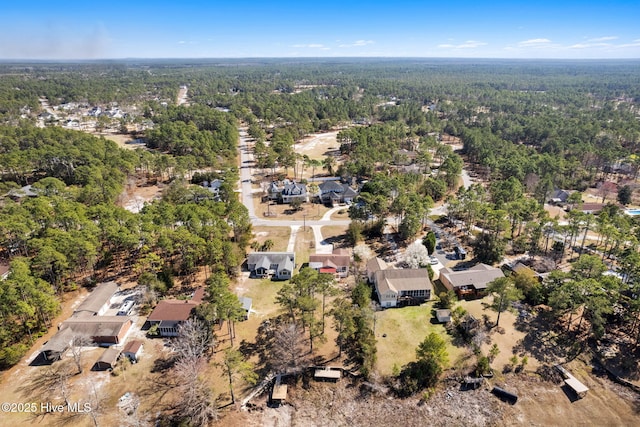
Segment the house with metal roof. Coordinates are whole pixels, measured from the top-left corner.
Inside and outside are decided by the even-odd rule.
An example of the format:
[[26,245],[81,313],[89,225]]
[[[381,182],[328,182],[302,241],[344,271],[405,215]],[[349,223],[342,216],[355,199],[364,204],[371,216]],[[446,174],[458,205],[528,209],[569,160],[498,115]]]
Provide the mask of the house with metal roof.
[[110,281],[98,284],[93,290],[74,311],[73,316],[77,317],[100,316],[108,310],[112,302],[112,298],[119,288],[116,282]]

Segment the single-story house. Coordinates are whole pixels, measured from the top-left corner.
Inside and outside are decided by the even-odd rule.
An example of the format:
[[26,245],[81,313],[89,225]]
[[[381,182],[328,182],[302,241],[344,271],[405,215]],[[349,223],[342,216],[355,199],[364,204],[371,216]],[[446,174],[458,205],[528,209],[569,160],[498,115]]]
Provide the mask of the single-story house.
[[140,340],[132,340],[127,342],[122,351],[122,355],[128,358],[133,363],[137,362],[142,352],[143,348],[143,342]]
[[413,304],[422,302],[430,299],[433,288],[432,284],[429,278],[427,269],[405,269],[379,268],[383,266],[387,267],[385,262],[379,259],[375,261],[370,260],[367,264],[367,275],[373,279],[371,281],[374,286],[380,303],[382,307],[394,307],[404,304]]
[[248,297],[239,297],[240,302],[242,305],[243,310],[245,311],[245,315],[244,320],[248,320],[252,306],[252,299]]
[[571,191],[560,189],[555,189],[549,196],[548,202],[553,204],[560,205],[566,203],[568,199],[571,194]]
[[93,370],[99,370],[97,371],[108,370],[112,370],[115,366],[120,355],[120,350],[115,347],[108,347],[103,353],[96,363],[94,365]]
[[598,213],[604,208],[605,204],[601,203],[583,203],[580,208],[583,213],[590,214],[596,214]]
[[70,328],[74,336],[82,336],[89,337],[96,345],[105,345],[120,344],[124,341],[129,330],[132,325],[131,318],[124,316],[94,316],[90,317],[72,317],[65,321],[60,326],[60,332]]
[[95,345],[106,345],[108,346],[123,343],[132,324],[131,318],[123,316],[95,316],[78,318],[72,317],[59,325],[58,332],[42,347],[41,352],[45,360],[52,361],[59,360],[62,356],[71,346],[73,341],[78,337],[86,337],[92,341]]
[[543,278],[541,275],[534,270],[524,264],[520,262],[517,262],[511,269],[515,275],[527,275],[533,277],[534,277],[540,282],[542,282]]
[[73,316],[76,317],[101,316],[108,310],[112,302],[112,298],[119,288],[118,283],[111,281],[98,284],[93,290],[74,311]]
[[155,325],[158,325],[158,332],[161,337],[173,337],[178,336],[178,330],[179,326],[190,318],[194,309],[200,304],[192,300],[161,300],[156,306],[147,319],[143,328],[147,329]]
[[394,165],[405,166],[414,163],[418,155],[417,151],[411,151],[403,148],[396,151],[393,161]]
[[320,193],[319,198],[322,203],[333,205],[337,203],[351,203],[358,194],[357,191],[352,188],[347,184],[336,181],[326,181],[318,186]]
[[485,295],[487,286],[491,281],[504,276],[502,270],[485,264],[480,263],[469,269],[465,270],[455,271],[446,267],[440,270],[440,279],[442,283],[447,289],[455,291],[459,298],[477,298]]
[[332,274],[336,277],[341,278],[347,277],[349,273],[349,269],[351,258],[347,251],[342,249],[335,249],[332,254],[315,254],[309,256],[309,267],[318,271],[321,273],[327,273]]
[[251,276],[264,278],[270,276],[280,280],[286,280],[291,278],[295,267],[295,254],[292,252],[255,252],[248,254],[247,266]]
[[218,199],[220,195],[220,189],[223,184],[223,181],[219,179],[215,179],[210,182],[205,180],[206,181],[203,181],[201,185],[213,195],[215,200],[219,200]]

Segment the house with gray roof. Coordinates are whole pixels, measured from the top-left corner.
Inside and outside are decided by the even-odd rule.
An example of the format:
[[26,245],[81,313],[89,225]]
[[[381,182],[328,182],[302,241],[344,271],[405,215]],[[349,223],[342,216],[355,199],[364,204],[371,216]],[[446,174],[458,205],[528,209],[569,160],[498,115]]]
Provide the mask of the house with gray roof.
[[282,202],[288,204],[295,200],[299,200],[301,202],[307,202],[307,189],[305,184],[301,184],[294,181],[288,184],[285,184],[282,190],[281,196],[282,198]]
[[269,200],[274,200],[280,203],[284,203],[288,204],[296,200],[303,202],[307,202],[308,196],[307,189],[305,184],[296,183],[295,181],[290,181],[287,179],[284,180],[282,185],[280,185],[276,182],[271,182],[267,188],[267,196]]
[[501,269],[481,263],[469,269],[456,271],[446,267],[440,270],[440,279],[442,283],[447,289],[455,291],[459,298],[478,298],[485,295],[488,284],[499,277],[505,277]]
[[326,181],[318,186],[320,193],[319,198],[322,203],[333,205],[337,203],[351,203],[358,194],[357,191],[352,188],[347,184],[336,181]]
[[295,267],[295,254],[292,252],[253,252],[248,255],[247,262],[247,266],[251,276],[263,278],[270,277],[280,280],[286,280],[291,278]]
[[378,258],[373,258],[367,264],[367,274],[371,282],[374,286],[381,306],[384,308],[404,305],[417,304],[431,299],[433,287],[428,275],[428,269],[399,269],[389,268],[384,261]]

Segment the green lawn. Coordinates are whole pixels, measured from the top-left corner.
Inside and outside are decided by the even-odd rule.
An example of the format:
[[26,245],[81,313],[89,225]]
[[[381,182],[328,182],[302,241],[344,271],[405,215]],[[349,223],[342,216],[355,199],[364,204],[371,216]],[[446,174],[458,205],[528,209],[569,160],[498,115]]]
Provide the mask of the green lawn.
[[269,279],[246,279],[244,285],[248,290],[243,295],[252,298],[252,310],[256,312],[257,317],[264,318],[272,317],[281,309],[275,302],[276,295],[286,281],[273,281]]
[[431,323],[433,303],[429,303],[419,306],[388,309],[376,313],[376,328],[377,350],[378,350],[376,368],[381,375],[391,375],[394,365],[400,367],[415,360],[415,350],[429,333],[435,332],[441,335],[449,345],[448,349],[450,365],[452,366],[454,362],[465,350],[451,345],[451,337],[447,334],[443,325]]

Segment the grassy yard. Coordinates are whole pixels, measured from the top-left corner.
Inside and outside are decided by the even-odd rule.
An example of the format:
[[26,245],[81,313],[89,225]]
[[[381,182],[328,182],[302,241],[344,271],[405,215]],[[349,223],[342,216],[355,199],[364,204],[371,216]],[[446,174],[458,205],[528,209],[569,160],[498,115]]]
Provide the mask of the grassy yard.
[[309,255],[315,252],[315,239],[313,231],[308,225],[305,229],[300,228],[296,237],[295,247],[296,261],[298,270],[304,264],[309,262]]
[[338,210],[331,215],[331,219],[334,220],[348,220],[349,218],[349,208],[350,207],[346,206],[342,209]]
[[389,309],[376,313],[376,335],[378,351],[376,369],[382,375],[391,375],[394,365],[400,367],[415,360],[415,350],[429,333],[434,332],[439,334],[450,344],[448,348],[450,364],[451,366],[466,350],[451,345],[451,338],[446,332],[443,325],[431,323],[432,318],[431,311],[434,303],[427,303],[420,306],[415,306]]
[[256,241],[261,244],[270,239],[274,244],[273,248],[269,251],[282,252],[286,251],[291,231],[290,227],[253,227],[254,236]]

